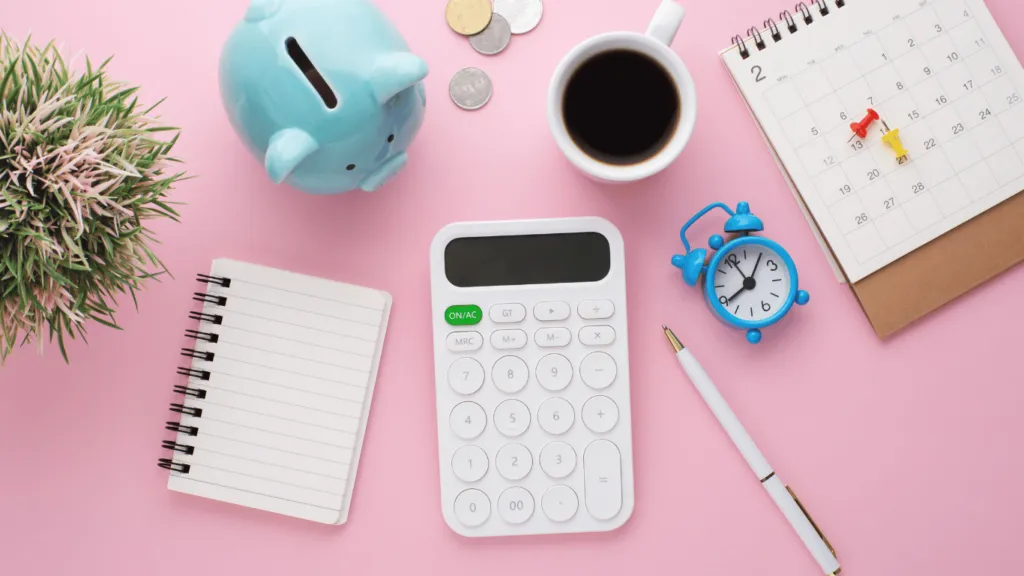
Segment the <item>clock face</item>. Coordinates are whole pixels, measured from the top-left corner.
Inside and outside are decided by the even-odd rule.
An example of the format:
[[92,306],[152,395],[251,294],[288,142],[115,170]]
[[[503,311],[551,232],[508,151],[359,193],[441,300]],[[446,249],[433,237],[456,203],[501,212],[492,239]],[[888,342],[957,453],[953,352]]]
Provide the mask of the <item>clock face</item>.
[[763,321],[773,316],[786,305],[791,285],[790,269],[785,265],[785,261],[774,249],[758,244],[744,244],[728,250],[719,261],[717,268],[708,272],[713,275],[715,297],[727,313],[740,320],[751,322]]

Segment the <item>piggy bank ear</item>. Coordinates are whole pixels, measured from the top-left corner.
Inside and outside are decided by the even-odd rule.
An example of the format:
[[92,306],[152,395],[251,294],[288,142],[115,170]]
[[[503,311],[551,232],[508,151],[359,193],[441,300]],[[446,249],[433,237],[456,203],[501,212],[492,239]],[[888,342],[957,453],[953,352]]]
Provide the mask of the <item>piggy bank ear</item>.
[[318,144],[307,132],[294,128],[289,128],[280,131],[272,136],[265,158],[265,165],[268,176],[276,183],[280,184],[289,176],[302,161],[319,148]]
[[377,101],[382,104],[390,99],[400,92],[414,85],[426,77],[428,70],[426,62],[417,56],[407,52],[398,52],[381,55],[375,60],[370,81]]
[[245,20],[253,22],[260,21],[271,17],[282,7],[282,0],[252,0],[245,16]]

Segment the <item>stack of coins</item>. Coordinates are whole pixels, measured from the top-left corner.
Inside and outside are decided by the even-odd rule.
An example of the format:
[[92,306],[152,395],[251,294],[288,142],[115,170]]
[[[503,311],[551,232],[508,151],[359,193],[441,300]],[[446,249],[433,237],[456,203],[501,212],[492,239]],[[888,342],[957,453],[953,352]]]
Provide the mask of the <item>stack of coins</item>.
[[[483,55],[497,55],[509,45],[513,34],[524,34],[534,29],[540,22],[543,12],[543,0],[494,0],[493,5],[490,0],[449,0],[446,10],[446,20],[454,32],[468,37],[470,46]],[[456,73],[450,82],[450,95],[455,104],[464,110],[476,110],[483,107],[491,98],[493,87],[486,73],[476,68],[466,68]]]

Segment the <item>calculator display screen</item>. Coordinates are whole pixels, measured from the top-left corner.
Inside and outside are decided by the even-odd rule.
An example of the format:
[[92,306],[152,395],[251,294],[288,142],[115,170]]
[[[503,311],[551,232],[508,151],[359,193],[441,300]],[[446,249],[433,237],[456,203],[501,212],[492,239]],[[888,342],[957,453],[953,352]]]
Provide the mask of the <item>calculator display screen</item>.
[[610,271],[611,258],[609,241],[602,235],[595,232],[455,238],[445,248],[445,272],[449,282],[458,287],[477,287],[594,282],[604,279]]

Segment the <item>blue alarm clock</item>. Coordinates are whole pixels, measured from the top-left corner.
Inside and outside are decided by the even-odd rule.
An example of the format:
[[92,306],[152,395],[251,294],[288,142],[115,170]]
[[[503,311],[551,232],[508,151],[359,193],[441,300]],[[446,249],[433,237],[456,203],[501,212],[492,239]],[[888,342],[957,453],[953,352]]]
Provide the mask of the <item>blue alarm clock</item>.
[[[703,291],[707,304],[718,317],[729,325],[746,330],[746,340],[754,345],[762,340],[761,329],[776,323],[789,313],[794,304],[803,305],[809,301],[809,293],[798,288],[798,274],[794,261],[782,246],[767,238],[750,234],[763,231],[763,222],[751,212],[747,202],[740,202],[735,211],[723,203],[710,204],[692,217],[681,229],[680,235],[686,254],[673,256],[671,264],[681,269],[684,282],[693,287],[703,280]],[[705,266],[708,250],[701,248],[691,250],[686,234],[689,228],[705,215],[715,209],[720,209],[730,215],[723,230],[732,237],[728,242],[719,234],[712,235],[709,240],[709,248],[715,253]]]

